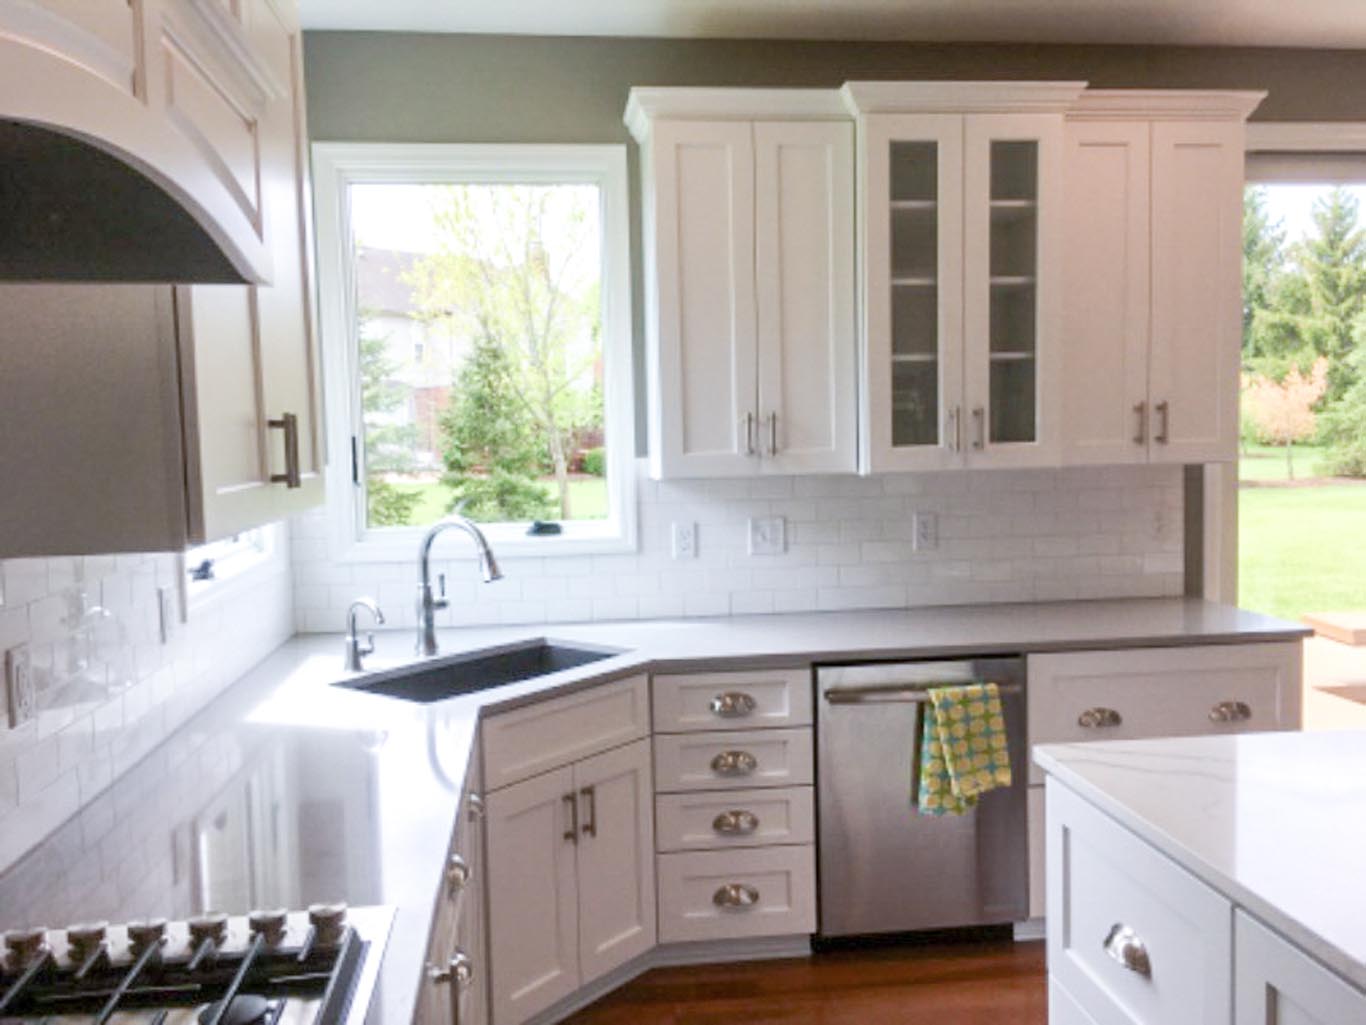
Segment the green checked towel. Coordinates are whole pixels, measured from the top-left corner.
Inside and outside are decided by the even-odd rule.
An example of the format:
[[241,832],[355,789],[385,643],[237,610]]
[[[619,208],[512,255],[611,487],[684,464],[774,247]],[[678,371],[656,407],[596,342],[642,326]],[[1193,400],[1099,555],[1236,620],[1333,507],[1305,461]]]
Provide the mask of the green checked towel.
[[1004,719],[998,688],[994,683],[930,687],[927,701],[922,707],[918,808],[922,815],[965,814],[976,805],[980,795],[998,787],[1009,787],[1012,782]]

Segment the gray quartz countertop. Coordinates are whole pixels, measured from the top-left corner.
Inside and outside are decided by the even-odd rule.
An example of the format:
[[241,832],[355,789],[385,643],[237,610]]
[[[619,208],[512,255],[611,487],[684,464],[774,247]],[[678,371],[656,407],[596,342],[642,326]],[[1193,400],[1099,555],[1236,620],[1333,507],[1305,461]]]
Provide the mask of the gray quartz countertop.
[[[590,665],[435,703],[417,704],[332,684],[356,678],[343,672],[340,636],[302,635],[283,645],[0,877],[0,928],[162,915],[179,918],[210,907],[238,915],[258,906],[298,906],[325,900],[394,905],[398,910],[368,1020],[377,1025],[405,1025],[412,1020],[427,936],[478,718],[555,693],[639,672],[957,655],[1292,640],[1309,632],[1293,624],[1196,600],[1140,599],[1102,601],[449,630],[439,634],[444,654],[541,637],[619,649],[619,653]],[[412,660],[409,632],[382,632],[368,669],[383,670]]]
[[1366,734],[1358,732],[1260,734],[1044,746],[1035,749],[1034,759],[1053,776],[1166,854],[1173,860],[1356,985],[1366,990],[1366,892],[1360,884],[1366,841]]

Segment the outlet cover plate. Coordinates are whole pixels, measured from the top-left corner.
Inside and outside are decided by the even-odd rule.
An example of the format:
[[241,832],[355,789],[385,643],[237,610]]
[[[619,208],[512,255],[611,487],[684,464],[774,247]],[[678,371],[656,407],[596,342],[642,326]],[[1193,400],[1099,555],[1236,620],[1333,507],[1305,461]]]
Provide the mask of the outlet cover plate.
[[773,517],[751,517],[748,522],[748,551],[751,556],[780,555],[786,551],[785,518],[780,516]]
[[935,550],[938,546],[938,529],[937,514],[933,512],[918,511],[913,514],[913,550],[917,552]]
[[33,718],[36,713],[36,694],[28,644],[21,644],[9,649],[5,654],[4,664],[9,725],[11,729],[17,728]]
[[697,524],[693,522],[673,522],[672,527],[672,556],[674,560],[692,559],[698,557],[698,531]]

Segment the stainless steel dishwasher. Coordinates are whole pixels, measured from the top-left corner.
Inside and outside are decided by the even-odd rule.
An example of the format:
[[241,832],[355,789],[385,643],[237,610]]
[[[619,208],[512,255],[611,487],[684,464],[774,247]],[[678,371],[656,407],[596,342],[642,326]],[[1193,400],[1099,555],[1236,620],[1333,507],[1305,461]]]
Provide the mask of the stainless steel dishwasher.
[[[1027,753],[1024,661],[1018,658],[985,658],[969,660],[822,666],[817,669],[819,862],[819,936],[832,937],[1008,923],[1028,919]],[[922,816],[914,802],[921,715],[930,685],[990,681],[1000,686],[1014,785],[983,795],[978,806],[965,816]]]

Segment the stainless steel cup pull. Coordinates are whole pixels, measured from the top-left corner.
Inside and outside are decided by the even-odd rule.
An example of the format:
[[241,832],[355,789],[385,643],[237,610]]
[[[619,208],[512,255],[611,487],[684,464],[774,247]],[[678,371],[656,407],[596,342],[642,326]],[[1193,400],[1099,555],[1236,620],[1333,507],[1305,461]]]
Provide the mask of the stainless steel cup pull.
[[1223,701],[1212,706],[1208,717],[1211,722],[1220,723],[1231,723],[1248,721],[1252,716],[1252,710],[1247,703],[1240,701]]
[[743,776],[751,774],[757,767],[757,760],[754,755],[746,751],[729,750],[719,753],[712,759],[710,766],[714,773],[723,776]]
[[471,870],[467,861],[460,854],[452,854],[449,859],[446,872],[448,894],[453,896],[460,892],[469,882],[471,875]]
[[713,820],[712,827],[716,833],[727,836],[740,836],[754,833],[759,828],[759,818],[751,812],[737,809],[727,811],[717,815]]
[[757,707],[757,703],[751,695],[741,692],[726,692],[717,695],[710,700],[709,707],[710,711],[715,715],[722,718],[739,718],[748,716],[754,712]]
[[1113,728],[1122,725],[1122,716],[1118,711],[1104,707],[1093,707],[1082,712],[1077,721],[1079,726],[1089,729],[1096,729]]
[[296,414],[286,412],[278,419],[269,419],[266,424],[272,429],[277,429],[283,431],[286,469],[283,474],[272,474],[270,478],[272,483],[284,483],[288,489],[296,489],[301,487],[298,419]]
[[754,887],[747,884],[737,883],[730,883],[722,886],[716,890],[713,896],[713,902],[718,908],[744,910],[752,907],[758,903],[760,896],[759,891]]
[[1145,978],[1152,978],[1151,960],[1144,944],[1132,928],[1117,922],[1111,929],[1103,944],[1104,951],[1110,958],[1123,967]]

